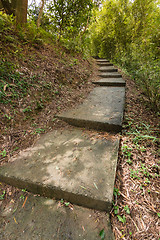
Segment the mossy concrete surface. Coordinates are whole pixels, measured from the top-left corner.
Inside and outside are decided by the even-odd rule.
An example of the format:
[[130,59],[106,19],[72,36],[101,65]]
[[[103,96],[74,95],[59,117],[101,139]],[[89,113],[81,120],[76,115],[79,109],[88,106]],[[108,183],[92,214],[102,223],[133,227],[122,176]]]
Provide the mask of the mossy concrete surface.
[[97,63],[103,63],[110,62],[106,59],[97,59],[97,61],[96,59]]
[[122,78],[122,75],[120,73],[116,72],[101,72],[103,73],[99,73],[98,76],[104,78]]
[[97,62],[97,65],[102,66],[113,66],[113,64],[109,62]]
[[83,104],[82,104],[75,109],[70,110],[56,116],[63,120],[69,123],[70,124],[77,126],[89,128],[100,130],[115,132],[119,132],[121,130],[122,124],[124,107],[125,97],[125,88],[123,87],[96,87],[90,94]]
[[100,66],[98,70],[101,72],[118,72],[118,69],[113,66],[101,66],[101,68]]
[[104,86],[108,86],[121,87],[125,87],[126,83],[124,79],[122,78],[103,78],[97,81],[93,81],[92,83],[97,85]]
[[62,198],[72,203],[86,207],[109,212],[111,208],[118,154],[119,142],[119,138],[107,140],[105,139],[98,139],[96,136],[91,138],[89,134],[84,134],[83,130],[77,129],[61,131],[54,131],[43,136],[39,140],[34,146],[21,152],[19,155],[11,159],[11,162],[1,167],[0,172],[0,180],[11,185],[22,188],[26,188],[28,191],[51,198],[61,199]]
[[76,206],[73,206],[67,202],[67,206],[63,206],[58,202],[54,200],[41,197],[35,197],[30,194],[26,200],[25,204],[20,199],[15,202],[11,202],[5,207],[1,213],[0,222],[0,239],[3,240],[56,240],[95,240],[100,239],[99,233],[103,228],[105,233],[105,240],[113,240],[114,238],[112,233],[111,228],[110,222],[108,214]]

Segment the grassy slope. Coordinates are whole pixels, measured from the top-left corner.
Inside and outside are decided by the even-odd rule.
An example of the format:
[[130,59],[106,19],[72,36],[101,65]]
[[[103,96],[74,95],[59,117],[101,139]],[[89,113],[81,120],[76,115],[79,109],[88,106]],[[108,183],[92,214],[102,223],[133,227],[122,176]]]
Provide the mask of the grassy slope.
[[0,156],[1,162],[6,161],[11,155],[20,150],[27,147],[32,144],[37,135],[45,132],[64,124],[54,118],[55,114],[79,103],[88,93],[92,87],[89,78],[92,72],[93,65],[91,61],[85,60],[81,55],[71,52],[52,41],[51,37],[40,31],[36,30],[35,26],[29,26],[24,29],[17,29],[9,20],[5,20],[5,24],[1,30],[0,55],[1,68],[0,83],[0,129],[1,133],[0,140]]

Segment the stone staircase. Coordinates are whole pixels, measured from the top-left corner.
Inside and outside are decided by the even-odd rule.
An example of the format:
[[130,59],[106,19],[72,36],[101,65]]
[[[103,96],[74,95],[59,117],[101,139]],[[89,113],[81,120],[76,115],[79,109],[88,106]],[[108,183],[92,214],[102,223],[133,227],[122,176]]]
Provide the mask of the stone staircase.
[[[97,59],[101,78],[97,82],[93,82],[96,86],[85,101],[75,109],[64,112],[55,116],[73,126],[67,130],[56,130],[41,136],[35,145],[21,152],[18,156],[14,157],[5,165],[0,168],[0,180],[8,184],[21,188],[25,188],[30,192],[44,196],[51,199],[63,199],[73,204],[81,206],[77,212],[83,212],[82,216],[92,211],[92,209],[108,212],[109,213],[111,209],[112,203],[114,185],[118,155],[119,143],[119,136],[116,134],[121,131],[122,125],[123,115],[125,100],[125,82],[117,69],[113,67],[111,63],[104,59]],[[88,224],[90,231],[86,234],[83,233],[80,237],[74,233],[75,229],[71,229],[73,238],[66,237],[52,238],[55,239],[85,239],[87,240],[98,239],[96,234]],[[106,239],[113,239],[108,218],[108,224],[104,227],[108,237]],[[110,136],[106,140],[99,131],[105,131],[110,132]],[[54,209],[53,219],[57,225],[55,214],[59,214],[59,210]],[[61,222],[65,216],[61,213]],[[42,206],[45,201],[41,200]],[[64,227],[63,226],[64,236],[69,236],[65,235]],[[36,200],[32,199],[31,204]],[[86,130],[87,129],[92,129],[92,131]],[[84,207],[89,209],[84,210]],[[37,239],[33,237],[30,239]]]

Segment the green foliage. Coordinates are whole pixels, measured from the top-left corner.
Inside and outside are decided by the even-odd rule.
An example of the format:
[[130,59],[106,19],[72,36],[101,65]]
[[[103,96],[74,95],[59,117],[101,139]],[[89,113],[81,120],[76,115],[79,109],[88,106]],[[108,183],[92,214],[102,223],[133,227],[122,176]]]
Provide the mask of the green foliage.
[[104,240],[105,238],[105,233],[104,229],[102,229],[99,234],[99,235],[101,238],[101,240]]
[[119,189],[115,188],[114,189],[113,194],[115,197],[120,196]]
[[128,215],[129,213],[130,215],[130,210],[127,204],[125,207],[124,205],[124,209]]
[[92,1],[88,0],[73,0],[75,1],[69,0],[65,1],[59,0],[53,0],[55,1],[50,1],[47,5],[47,7],[48,13],[46,17],[48,17],[50,22],[52,22],[54,30],[54,31],[57,35],[57,38],[59,38],[63,35],[64,38],[72,37],[76,35],[82,30],[86,23],[88,18],[91,13],[91,8],[92,10],[93,5]]
[[127,163],[132,164],[131,158],[132,154],[132,150],[134,150],[126,145],[123,145],[121,149],[124,155],[124,156],[128,158]]
[[124,224],[126,221],[126,217],[123,215],[124,216],[117,215],[118,220]]
[[69,207],[70,203],[71,202],[67,202],[62,199],[61,200],[60,202],[63,206],[68,207]]
[[22,189],[22,193],[23,192],[20,197],[20,199],[24,200],[25,198],[24,193],[28,192],[25,190],[27,189]]
[[[67,1],[59,0],[52,1],[47,1],[44,8],[43,15],[41,21],[41,26],[46,32],[51,33],[53,38],[58,41],[69,50],[88,53],[89,47],[85,47],[89,45],[88,27],[92,14],[92,9],[96,7],[100,2],[100,0],[93,1],[91,0],[65,0]],[[29,7],[28,11],[30,18],[36,23],[38,16],[39,8],[34,1]]]
[[7,153],[5,149],[1,152],[0,153],[0,154],[2,157],[3,158],[7,156]]
[[1,195],[0,193],[0,200],[3,200],[5,196],[6,192],[5,193],[5,189]]
[[28,89],[31,84],[31,83],[27,81],[27,80],[20,72],[16,70],[16,65],[7,60],[7,58],[5,58],[1,57],[0,62],[0,102],[3,103],[9,103],[15,99],[19,98],[20,97],[24,97],[26,94]]
[[130,73],[147,97],[148,97],[150,106],[156,110],[160,107],[160,47],[160,9],[158,5],[158,1],[150,0],[136,0],[132,1],[126,0],[105,0],[101,9],[102,10],[96,12],[96,17],[93,18],[92,26],[90,27],[91,37],[91,45],[92,55],[110,59]]

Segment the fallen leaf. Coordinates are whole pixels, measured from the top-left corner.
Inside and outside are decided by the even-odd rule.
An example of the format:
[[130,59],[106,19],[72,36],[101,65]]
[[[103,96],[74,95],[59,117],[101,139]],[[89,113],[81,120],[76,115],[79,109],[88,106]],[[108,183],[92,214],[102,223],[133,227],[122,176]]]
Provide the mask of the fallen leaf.
[[24,207],[28,198],[27,195],[25,199],[25,200],[22,206],[22,209]]
[[14,216],[14,220],[16,224],[18,224],[15,218]]

